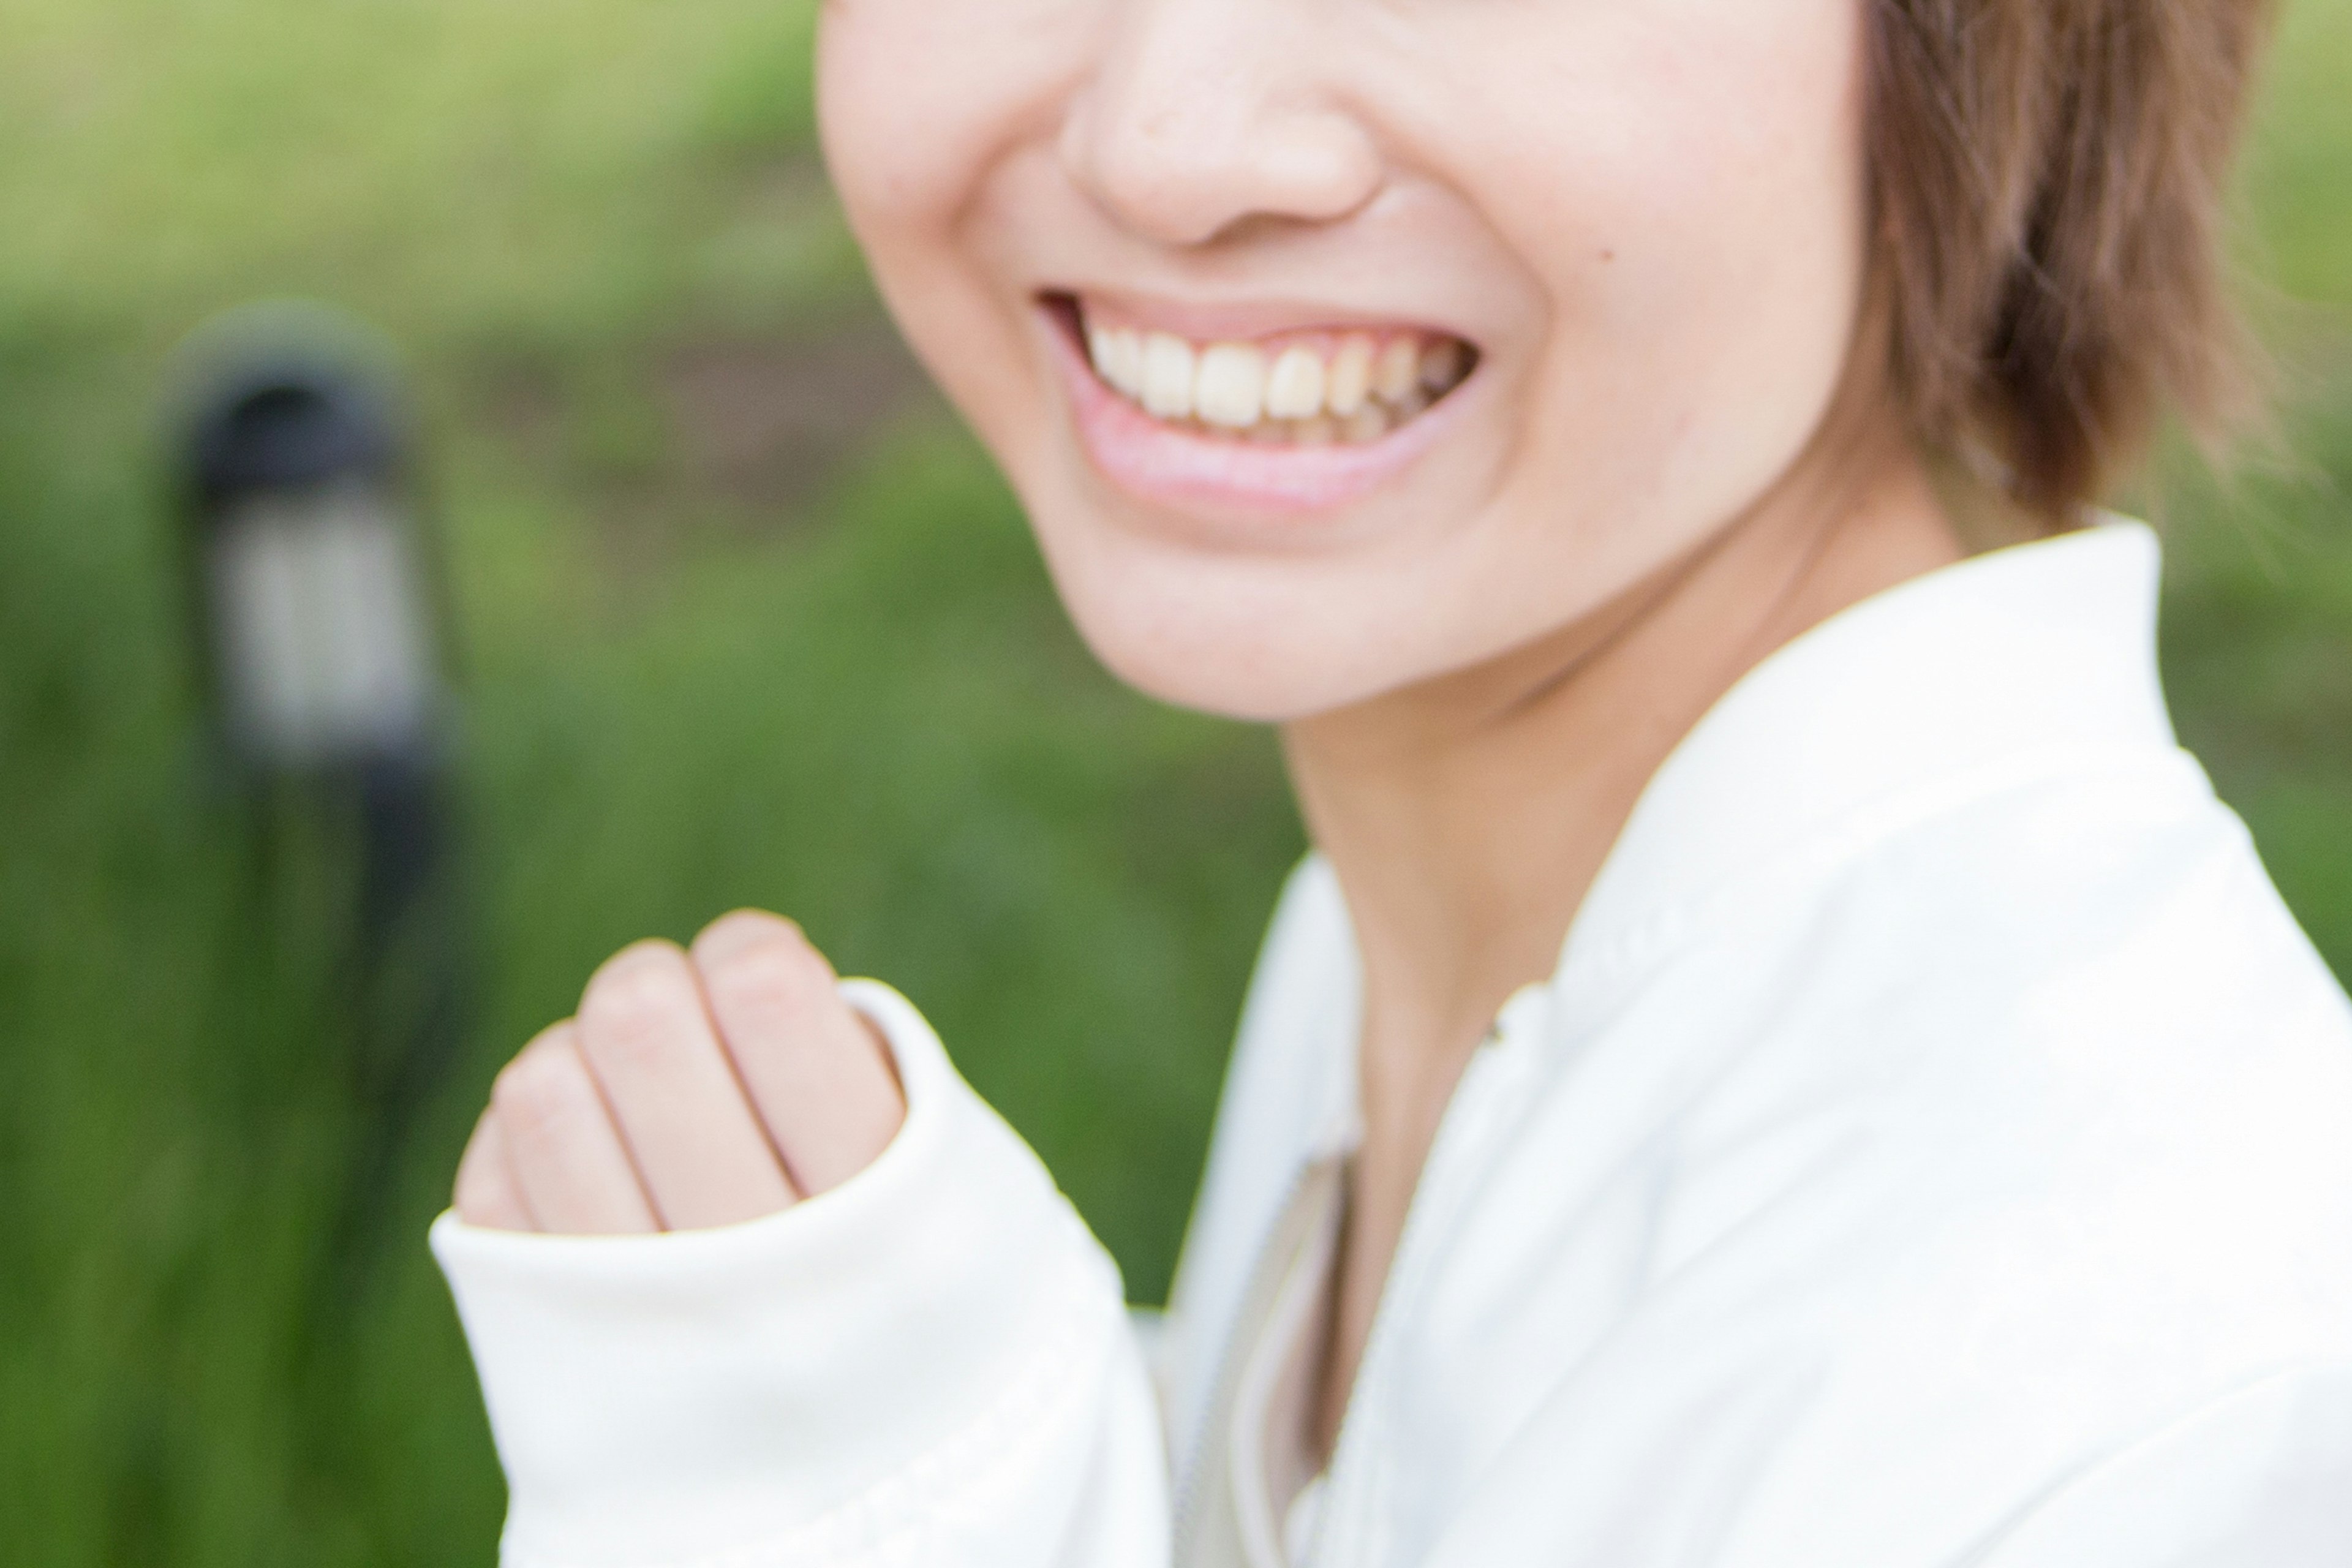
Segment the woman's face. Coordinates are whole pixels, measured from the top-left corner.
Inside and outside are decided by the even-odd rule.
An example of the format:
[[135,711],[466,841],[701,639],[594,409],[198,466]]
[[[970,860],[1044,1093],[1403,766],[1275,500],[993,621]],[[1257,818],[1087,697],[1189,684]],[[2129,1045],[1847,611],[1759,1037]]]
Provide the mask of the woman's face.
[[1480,662],[1580,618],[1739,517],[1792,469],[1842,383],[1864,287],[1864,19],[1861,0],[827,0],[820,51],[821,123],[835,180],[887,298],[913,345],[1002,464],[1025,505],[1061,595],[1097,654],[1131,683],[1171,702],[1271,721],[1322,712]]

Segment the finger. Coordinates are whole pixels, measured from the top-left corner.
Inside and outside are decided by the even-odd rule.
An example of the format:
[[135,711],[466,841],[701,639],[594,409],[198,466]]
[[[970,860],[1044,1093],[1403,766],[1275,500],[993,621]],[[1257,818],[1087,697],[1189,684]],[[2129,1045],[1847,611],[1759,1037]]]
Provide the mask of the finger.
[[494,1110],[486,1110],[468,1141],[457,1173],[452,1205],[465,1224],[482,1228],[529,1232],[537,1228],[509,1162],[503,1132]]
[[904,1120],[904,1100],[888,1051],[872,1027],[839,997],[835,973],[793,923],[772,915],[745,910],[721,918],[698,937],[692,953],[721,1035],[794,1183],[804,1194],[826,1191],[866,1167],[889,1142]]
[[739,1223],[787,1207],[796,1195],[718,1036],[688,959],[674,943],[643,942],[623,951],[596,973],[583,995],[578,1021],[583,1055],[600,1086],[655,1208],[668,1229],[691,1229]]
[[578,1048],[575,1026],[569,1019],[543,1032],[499,1075],[491,1100],[515,1184],[538,1229],[562,1234],[631,1234],[656,1231],[659,1224],[629,1160],[628,1152]]

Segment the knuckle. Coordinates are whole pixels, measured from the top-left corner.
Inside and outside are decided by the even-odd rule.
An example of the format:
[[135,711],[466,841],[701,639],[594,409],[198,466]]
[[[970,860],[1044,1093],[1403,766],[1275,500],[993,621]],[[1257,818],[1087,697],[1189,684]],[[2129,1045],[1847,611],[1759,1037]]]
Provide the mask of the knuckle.
[[749,953],[775,950],[800,951],[814,954],[814,951],[801,927],[786,918],[762,910],[744,909],[729,913],[711,922],[696,939],[691,958],[708,980],[715,973],[731,967]]
[[490,1107],[501,1126],[525,1131],[542,1131],[566,1124],[576,1114],[583,1073],[576,1057],[561,1043],[545,1035],[502,1069],[493,1086]]
[[727,1000],[749,1004],[792,1017],[806,1016],[836,1004],[833,973],[824,959],[803,941],[781,939],[759,942],[735,951],[719,961],[707,978],[716,995]]
[[583,993],[581,1020],[593,1027],[625,1033],[658,1026],[694,999],[683,953],[671,943],[647,941],[625,949],[598,968]]
[[712,921],[698,940],[728,946],[745,945],[766,940],[783,940],[805,942],[807,939],[802,927],[790,918],[763,910],[746,908],[733,910]]

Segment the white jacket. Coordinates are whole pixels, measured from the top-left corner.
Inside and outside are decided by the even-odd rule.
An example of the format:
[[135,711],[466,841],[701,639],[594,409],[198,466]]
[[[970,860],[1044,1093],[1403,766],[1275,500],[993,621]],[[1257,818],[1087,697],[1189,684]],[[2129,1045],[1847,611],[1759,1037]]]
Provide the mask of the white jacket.
[[[1581,911],[1552,977],[1515,995],[1461,1081],[1424,1170],[1304,1555],[1319,1568],[2338,1568],[2352,1566],[2352,1011],[2272,889],[2242,828],[2172,739],[2154,673],[2155,541],[2123,523],[1979,558],[1880,595],[1777,652],[1718,704],[1654,780]],[[1282,1361],[1266,1238],[1351,1126],[1356,973],[1345,913],[1328,868],[1310,859],[1285,896],[1254,984],[1152,1383],[1113,1268],[1026,1147],[965,1086],[914,1010],[878,985],[847,987],[892,1040],[911,1102],[904,1131],[866,1173],[781,1215],[724,1230],[637,1238],[561,1238],[477,1231],[444,1215],[433,1235],[472,1342],[510,1489],[509,1568],[765,1568],[772,1564],[1161,1568],[1181,1524],[1190,1563],[1281,1562],[1261,1464],[1263,1366]]]

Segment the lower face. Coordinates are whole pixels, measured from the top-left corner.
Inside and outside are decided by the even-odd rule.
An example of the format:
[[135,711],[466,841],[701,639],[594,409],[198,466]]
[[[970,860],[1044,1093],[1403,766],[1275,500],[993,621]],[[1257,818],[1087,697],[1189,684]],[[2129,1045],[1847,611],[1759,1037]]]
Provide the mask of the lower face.
[[821,127],[838,191],[898,321],[1017,489],[1069,613],[1102,660],[1162,700],[1240,717],[1282,721],[1328,711],[1477,665],[1586,617],[1748,512],[1798,465],[1846,373],[1865,275],[1862,0],[827,0],[820,51]]

